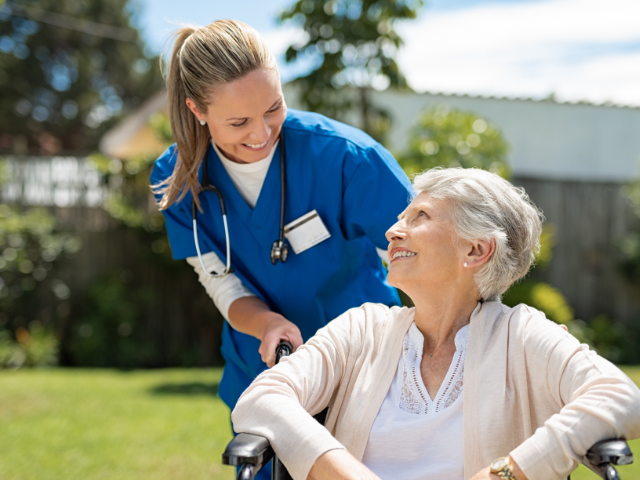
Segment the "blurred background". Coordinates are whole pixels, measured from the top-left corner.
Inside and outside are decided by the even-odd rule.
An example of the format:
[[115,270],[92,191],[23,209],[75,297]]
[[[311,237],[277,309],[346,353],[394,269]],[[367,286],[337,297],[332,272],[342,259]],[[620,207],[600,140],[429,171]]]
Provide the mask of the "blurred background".
[[172,261],[162,219],[148,190],[151,163],[172,142],[159,57],[171,47],[170,34],[181,24],[205,24],[221,18],[236,18],[257,28],[277,56],[288,107],[321,112],[365,130],[394,154],[408,175],[439,165],[487,168],[524,187],[547,217],[540,256],[528,277],[505,293],[505,304],[529,303],[569,330],[640,381],[640,318],[640,64],[640,4],[635,0],[245,0],[236,2],[181,0],[0,0],[0,426],[0,478],[231,478],[231,473],[219,465],[219,452],[230,435],[228,413],[215,395],[222,362],[219,349],[222,319],[187,263]]

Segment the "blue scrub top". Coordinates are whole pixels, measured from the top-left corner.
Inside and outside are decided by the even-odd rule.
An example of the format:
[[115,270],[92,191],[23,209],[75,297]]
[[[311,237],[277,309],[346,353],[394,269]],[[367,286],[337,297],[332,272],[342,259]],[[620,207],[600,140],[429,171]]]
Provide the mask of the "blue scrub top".
[[[305,342],[331,320],[351,308],[369,302],[398,305],[399,298],[396,290],[386,282],[386,272],[374,247],[387,248],[385,233],[409,203],[411,187],[407,177],[389,152],[362,131],[318,114],[289,109],[283,127],[286,156],[286,224],[315,209],[332,237],[297,255],[290,247],[288,262],[271,265],[270,254],[273,242],[279,238],[280,194],[280,144],[275,153],[256,204],[253,210],[241,196],[212,147],[208,151],[206,158],[211,184],[219,188],[226,202],[231,248],[231,264],[240,280],[272,309],[298,326]],[[231,409],[243,391],[258,374],[266,368],[258,352],[260,340],[234,330],[225,322],[223,330],[222,353],[227,363],[219,389],[220,396]],[[182,200],[164,211],[168,235],[174,260],[197,255],[193,238],[191,208],[193,196],[189,192]],[[199,196],[204,213],[198,213],[198,232],[202,254],[213,251],[226,262],[224,229],[218,197],[211,191]],[[156,161],[151,177],[153,185],[171,176],[178,153],[174,144]],[[202,166],[199,175],[202,182]]]

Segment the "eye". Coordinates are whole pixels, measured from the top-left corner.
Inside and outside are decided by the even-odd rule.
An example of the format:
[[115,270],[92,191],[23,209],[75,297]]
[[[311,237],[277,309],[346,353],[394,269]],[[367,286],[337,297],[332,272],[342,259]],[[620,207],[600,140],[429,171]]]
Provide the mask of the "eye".
[[428,218],[429,218],[428,214],[425,211],[421,210],[418,215],[418,216],[422,216]]
[[282,108],[282,105],[278,105],[278,106],[268,111],[267,114],[271,114],[276,112]]
[[236,127],[240,127],[246,124],[247,122],[247,120],[243,120],[243,121],[238,123],[232,124],[231,125],[231,126]]

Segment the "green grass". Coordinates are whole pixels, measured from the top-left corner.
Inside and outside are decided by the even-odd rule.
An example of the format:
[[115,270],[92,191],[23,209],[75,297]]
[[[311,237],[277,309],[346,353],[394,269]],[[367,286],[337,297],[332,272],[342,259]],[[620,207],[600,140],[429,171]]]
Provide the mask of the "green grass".
[[79,479],[232,479],[234,468],[221,465],[221,453],[231,437],[229,410],[216,395],[221,370],[168,370],[121,372],[106,370],[84,370],[54,369],[42,370],[0,371],[0,479],[66,480]]
[[[133,371],[52,369],[40,370],[0,371],[0,480],[149,479],[232,480],[233,469],[220,464],[221,453],[231,436],[229,410],[216,395],[221,369]],[[640,440],[629,442],[639,459],[636,464],[618,469],[623,480],[640,479]],[[582,467],[572,475],[572,480],[597,480],[596,475]],[[624,371],[640,386],[640,367],[625,367]]]

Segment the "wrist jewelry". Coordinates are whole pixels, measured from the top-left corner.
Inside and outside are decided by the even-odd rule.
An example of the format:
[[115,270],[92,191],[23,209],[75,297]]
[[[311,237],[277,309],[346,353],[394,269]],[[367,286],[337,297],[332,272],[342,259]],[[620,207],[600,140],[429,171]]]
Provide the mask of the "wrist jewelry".
[[491,463],[490,469],[491,473],[498,475],[501,479],[506,480],[516,480],[514,476],[510,467],[509,462],[507,457],[502,457],[495,460]]

